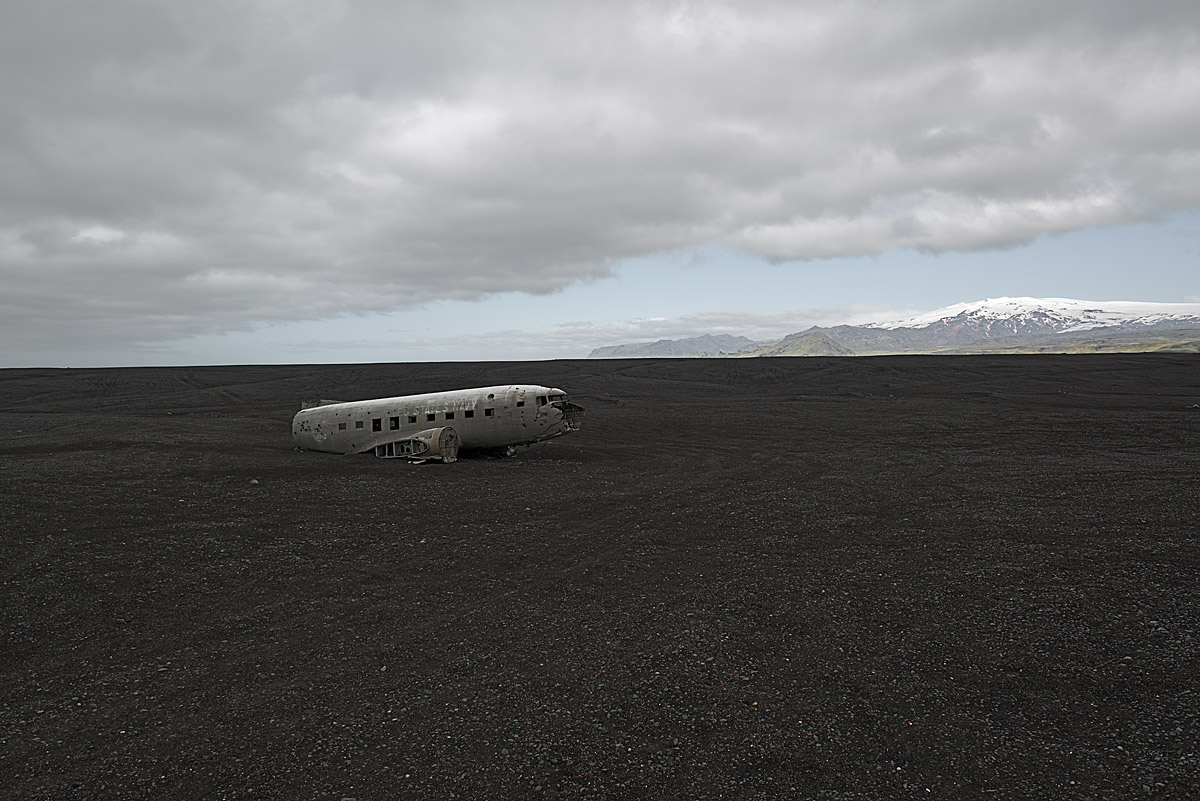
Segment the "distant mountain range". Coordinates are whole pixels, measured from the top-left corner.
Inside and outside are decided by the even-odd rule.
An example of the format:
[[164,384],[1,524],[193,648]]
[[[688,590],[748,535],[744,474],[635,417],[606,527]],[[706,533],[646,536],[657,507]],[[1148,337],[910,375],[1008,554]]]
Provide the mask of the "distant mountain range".
[[590,353],[588,358],[636,358],[659,357],[695,357],[728,355],[754,349],[760,344],[744,336],[722,335],[706,335],[676,340],[665,339],[650,343],[627,344],[597,348]]
[[909,354],[1043,353],[1179,351],[1200,352],[1200,303],[1100,302],[1055,298],[1000,298],[955,305],[903,320],[852,326],[812,327],[771,343],[756,343],[743,336],[706,336],[593,349],[588,358],[719,356],[759,357],[780,356],[839,356]]

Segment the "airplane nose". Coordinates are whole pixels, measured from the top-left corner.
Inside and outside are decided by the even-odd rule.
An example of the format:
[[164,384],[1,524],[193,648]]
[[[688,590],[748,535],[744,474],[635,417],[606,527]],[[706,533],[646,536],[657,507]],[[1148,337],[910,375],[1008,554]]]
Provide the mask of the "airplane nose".
[[583,407],[577,405],[566,401],[552,403],[552,406],[561,412],[564,425],[566,431],[576,431],[580,429],[584,412]]

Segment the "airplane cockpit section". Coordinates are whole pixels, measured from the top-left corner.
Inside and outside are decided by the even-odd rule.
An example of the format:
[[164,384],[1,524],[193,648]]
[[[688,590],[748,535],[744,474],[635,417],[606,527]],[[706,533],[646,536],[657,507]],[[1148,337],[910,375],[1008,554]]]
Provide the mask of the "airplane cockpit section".
[[566,433],[579,430],[582,424],[583,408],[567,401],[565,392],[558,389],[552,389],[547,392],[535,396],[538,416],[546,420],[548,425],[556,425],[561,426],[562,432]]

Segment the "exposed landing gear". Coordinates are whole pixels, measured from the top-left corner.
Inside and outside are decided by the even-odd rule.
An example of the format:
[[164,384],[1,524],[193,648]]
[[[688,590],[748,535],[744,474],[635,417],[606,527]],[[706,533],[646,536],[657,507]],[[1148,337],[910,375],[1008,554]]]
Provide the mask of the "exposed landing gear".
[[494,458],[512,458],[522,446],[516,445],[509,445],[507,446],[485,449],[480,452],[487,456]]

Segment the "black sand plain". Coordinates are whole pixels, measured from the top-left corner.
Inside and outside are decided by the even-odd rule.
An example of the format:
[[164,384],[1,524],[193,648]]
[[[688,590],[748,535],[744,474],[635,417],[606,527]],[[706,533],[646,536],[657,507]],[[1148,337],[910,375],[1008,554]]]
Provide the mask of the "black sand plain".
[[[13,799],[252,798],[706,799],[1065,798],[1200,798],[1200,357],[1188,355],[589,361],[0,371],[0,540],[4,609],[0,726],[0,795]],[[303,397],[355,399],[503,383],[561,385],[588,411],[583,431],[510,459],[466,458],[447,466],[295,451],[289,421]]]

